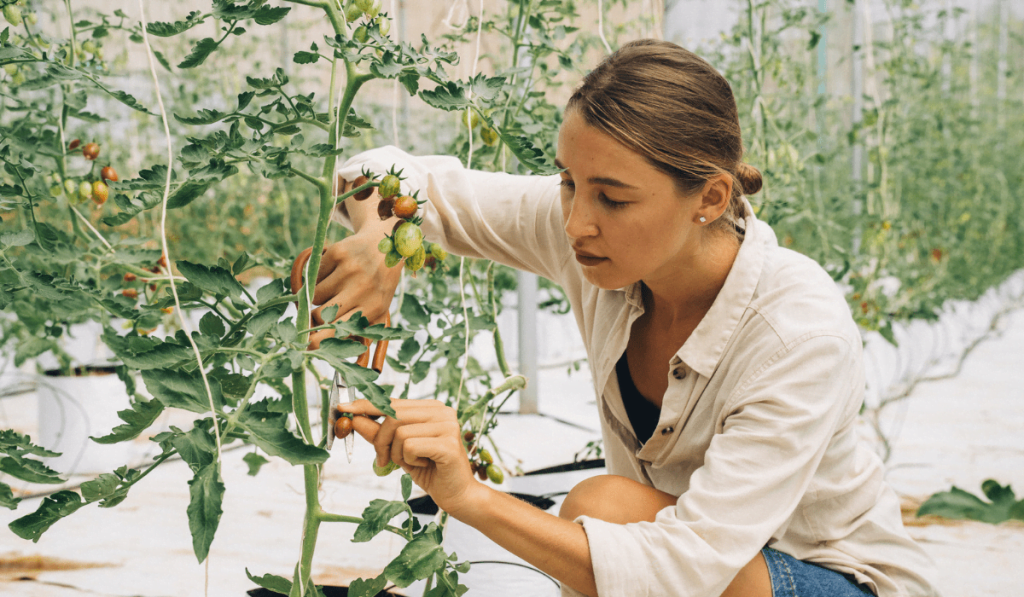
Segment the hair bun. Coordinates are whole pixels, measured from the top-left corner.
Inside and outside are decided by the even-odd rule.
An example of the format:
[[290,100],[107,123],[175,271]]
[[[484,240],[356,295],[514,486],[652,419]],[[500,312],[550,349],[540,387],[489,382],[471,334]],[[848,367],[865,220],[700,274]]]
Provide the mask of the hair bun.
[[737,167],[736,176],[741,184],[744,195],[753,195],[759,192],[762,187],[762,175],[758,169],[744,162],[740,162]]

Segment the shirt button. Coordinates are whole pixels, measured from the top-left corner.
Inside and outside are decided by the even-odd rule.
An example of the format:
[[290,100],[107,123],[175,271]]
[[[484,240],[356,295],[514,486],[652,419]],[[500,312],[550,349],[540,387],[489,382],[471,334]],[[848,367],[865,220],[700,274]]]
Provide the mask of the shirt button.
[[680,380],[684,379],[686,375],[686,371],[680,368],[673,371],[673,375],[675,379]]
[[673,432],[674,430],[673,426],[670,426],[663,428],[661,432],[663,436]]

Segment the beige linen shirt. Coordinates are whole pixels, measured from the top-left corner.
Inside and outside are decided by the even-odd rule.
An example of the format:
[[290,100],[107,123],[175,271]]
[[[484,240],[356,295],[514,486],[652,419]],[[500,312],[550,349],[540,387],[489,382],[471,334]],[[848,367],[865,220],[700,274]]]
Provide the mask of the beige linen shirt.
[[[405,191],[420,190],[424,236],[456,255],[485,258],[547,277],[564,287],[587,348],[600,413],[608,471],[679,496],[676,506],[663,509],[653,523],[614,524],[584,516],[577,519],[586,529],[599,597],[719,596],[741,568],[766,546],[853,576],[882,597],[938,596],[929,581],[933,564],[903,529],[898,498],[884,480],[883,464],[858,436],[855,427],[865,388],[861,337],[841,293],[826,272],[810,258],[779,246],[771,227],[751,216],[746,219],[746,235],[725,283],[709,312],[672,358],[658,426],[645,445],[637,440],[622,403],[614,368],[627,345],[632,323],[644,312],[639,283],[617,290],[602,290],[585,281],[563,228],[558,177],[521,176],[466,170],[455,157],[415,157],[389,146],[354,156],[338,172],[352,181],[364,166],[380,174],[393,165],[403,169]],[[343,206],[335,219],[349,226]],[[562,595],[579,595],[565,587]]]

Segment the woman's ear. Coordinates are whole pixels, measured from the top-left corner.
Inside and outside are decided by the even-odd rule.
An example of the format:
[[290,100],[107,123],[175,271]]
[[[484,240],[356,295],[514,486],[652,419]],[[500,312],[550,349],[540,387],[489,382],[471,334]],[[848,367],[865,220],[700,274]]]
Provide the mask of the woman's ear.
[[733,181],[731,177],[724,173],[707,181],[702,191],[701,204],[696,215],[698,221],[706,225],[718,219],[728,208],[732,199]]

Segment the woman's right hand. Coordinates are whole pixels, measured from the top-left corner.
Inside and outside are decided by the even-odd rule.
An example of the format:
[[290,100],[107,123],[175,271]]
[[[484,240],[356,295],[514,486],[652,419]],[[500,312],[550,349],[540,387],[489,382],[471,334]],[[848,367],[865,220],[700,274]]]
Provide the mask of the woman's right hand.
[[[318,306],[311,313],[315,325],[323,325],[322,308],[332,305],[339,305],[335,320],[346,320],[356,312],[360,312],[372,323],[383,323],[401,277],[402,266],[388,268],[384,263],[384,255],[377,250],[378,243],[394,226],[394,218],[382,222],[376,214],[376,206],[380,199],[375,190],[367,200],[357,202],[351,197],[346,202],[356,233],[327,247],[322,257],[313,296],[313,304]],[[323,339],[334,336],[334,330],[321,330],[310,334],[310,348],[315,350]],[[352,187],[352,183],[339,181],[343,193]]]

